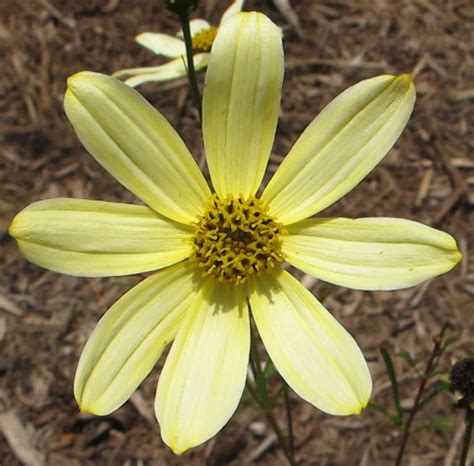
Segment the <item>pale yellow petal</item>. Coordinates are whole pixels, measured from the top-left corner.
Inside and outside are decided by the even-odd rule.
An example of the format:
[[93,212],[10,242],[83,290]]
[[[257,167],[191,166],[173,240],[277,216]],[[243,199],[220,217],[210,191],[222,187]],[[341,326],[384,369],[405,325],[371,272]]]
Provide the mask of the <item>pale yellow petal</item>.
[[31,204],[15,217],[8,231],[17,241],[26,258],[36,264],[54,271],[81,276],[110,276],[130,274],[154,270],[171,265],[189,257],[191,250],[190,238],[193,232],[191,228],[163,217],[145,206],[131,205],[79,199],[51,199]]
[[[142,84],[150,82],[162,82],[181,78],[187,75],[187,69],[184,57],[180,57],[160,66],[127,69],[121,70],[113,74],[114,77],[125,79],[124,83],[132,87],[136,87]],[[198,71],[204,69],[207,65],[209,61],[209,53],[201,53],[193,56],[195,70]]]
[[116,302],[101,319],[89,339],[82,353],[76,373],[74,384],[74,393],[81,411],[101,415],[110,413],[125,403],[141,382],[155,366],[165,347],[174,339],[185,313],[194,299],[195,290],[198,283],[192,267],[188,262],[170,267],[147,278],[134,287]]
[[145,32],[136,36],[135,41],[157,55],[162,55],[171,58],[175,58],[186,54],[184,40],[165,34],[159,33]]
[[236,14],[223,23],[214,43],[207,72],[203,101],[203,134],[207,161],[215,190],[221,197],[229,194],[246,197],[255,194],[263,177],[274,139],[280,105],[281,88],[283,76],[283,54],[281,38],[281,30],[262,14],[253,12]]
[[336,218],[309,219],[287,227],[289,235],[282,237],[282,248],[287,261],[307,273],[334,284],[365,290],[397,289],[412,286],[450,270],[459,262],[462,257],[453,238],[448,234],[413,221],[393,218],[364,218],[358,219]]
[[205,180],[183,141],[165,118],[148,103],[139,93],[112,77],[92,72],[81,72],[69,78],[65,101],[65,110],[76,132],[86,149],[121,183],[145,202],[150,208],[176,221],[190,224],[202,211],[204,202],[209,198],[210,192]]
[[270,206],[270,214],[285,224],[290,224],[308,217],[331,205],[350,191],[376,166],[397,140],[411,115],[415,100],[415,89],[410,75],[397,76],[384,75],[363,81],[347,89],[329,104],[306,129],[296,142],[273,177],[262,195],[262,200]]
[[225,11],[222,17],[221,18],[221,24],[232,16],[240,12],[241,12],[242,8],[243,8],[244,0],[234,0],[231,4]]
[[188,449],[198,445],[212,437],[225,425],[236,409],[244,389],[250,348],[250,333],[248,311],[244,292],[240,287],[223,285],[209,279],[187,314],[168,356],[158,384],[155,405],[155,410],[161,429],[161,434],[164,441],[175,453],[180,454]]
[[323,411],[335,415],[358,414],[367,404],[371,395],[372,383],[366,362],[355,340],[300,282],[281,268],[274,272],[260,275],[250,286],[250,304],[256,325],[267,351],[275,366],[290,387],[301,397]]

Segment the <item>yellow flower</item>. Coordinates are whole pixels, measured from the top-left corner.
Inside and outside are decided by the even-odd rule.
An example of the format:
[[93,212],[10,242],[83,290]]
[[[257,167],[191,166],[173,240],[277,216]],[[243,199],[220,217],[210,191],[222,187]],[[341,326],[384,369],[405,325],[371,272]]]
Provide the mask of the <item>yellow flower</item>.
[[[169,62],[159,66],[128,69],[120,70],[112,75],[118,78],[126,78],[124,82],[130,86],[135,87],[147,82],[161,82],[176,79],[187,75],[185,58],[186,52],[181,30],[176,37],[161,33],[155,33],[147,32],[139,34],[135,39],[138,43],[157,55],[161,55],[174,59]],[[218,28],[210,25],[204,18],[190,21],[191,36],[195,53],[193,58],[196,71],[204,69],[208,65],[211,47],[217,34]],[[240,12],[243,6],[244,0],[235,0],[224,13],[219,24],[221,24],[235,14]]]
[[237,407],[245,385],[250,343],[250,310],[264,344],[276,368],[297,394],[326,413],[340,415],[357,414],[367,405],[373,386],[367,365],[355,340],[298,280],[282,267],[282,260],[328,282],[359,289],[395,289],[413,285],[454,268],[461,257],[452,236],[409,220],[389,218],[311,218],[353,189],[387,153],[401,133],[414,107],[415,91],[410,75],[380,76],[360,82],[337,96],[304,131],[259,197],[258,192],[267,165],[277,126],[284,66],[280,29],[260,13],[239,13],[224,23],[216,39],[208,68],[203,99],[203,137],[214,195],[179,135],[161,115],[134,90],[111,77],[87,71],[70,77],[65,100],[65,110],[85,148],[114,176],[147,205],[143,206],[74,199],[51,199],[32,204],[16,216],[10,230],[28,260],[52,270],[82,276],[111,276],[160,270],[139,283],[115,303],[100,320],[83,351],[75,378],[75,396],[83,411],[103,415],[121,407],[156,364],[165,347],[174,340],[159,379],[155,407],[163,439],[177,454],[208,440],[223,427]]

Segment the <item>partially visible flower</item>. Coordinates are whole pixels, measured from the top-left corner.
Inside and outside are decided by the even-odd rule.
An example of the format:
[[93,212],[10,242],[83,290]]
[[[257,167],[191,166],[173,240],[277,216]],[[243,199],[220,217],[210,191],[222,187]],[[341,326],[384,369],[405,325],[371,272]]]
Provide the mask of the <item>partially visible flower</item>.
[[[120,70],[112,75],[117,78],[125,78],[125,83],[132,87],[148,82],[160,82],[172,80],[185,76],[187,73],[185,56],[186,52],[182,32],[180,30],[175,37],[168,34],[147,32],[137,35],[135,39],[138,43],[157,55],[161,55],[173,59],[165,64],[154,67],[145,67]],[[212,26],[204,19],[190,20],[190,27],[194,52],[194,63],[196,71],[204,69],[208,65],[211,48],[219,28]],[[220,25],[233,15],[241,11],[244,0],[235,0],[224,13],[220,21]]]
[[97,161],[146,204],[141,206],[77,199],[53,199],[33,203],[17,215],[9,228],[25,256],[35,263],[55,271],[84,276],[111,276],[154,271],[117,301],[100,320],[83,351],[76,374],[74,392],[82,411],[103,415],[121,407],[156,364],[167,345],[173,342],[159,379],[154,407],[164,441],[178,454],[209,439],[223,427],[237,407],[245,385],[250,347],[250,312],[275,368],[298,395],[327,413],[338,415],[359,414],[367,404],[373,388],[369,370],[356,341],[306,288],[281,265],[284,261],[324,281],[357,289],[386,290],[409,287],[452,269],[462,257],[453,238],[448,234],[413,221],[394,218],[335,218],[313,217],[351,191],[377,165],[394,144],[409,119],[415,102],[415,89],[410,75],[383,75],[360,82],[336,97],[302,133],[261,194],[259,190],[269,159],[278,121],[284,66],[281,30],[261,13],[241,13],[226,21],[218,34],[209,63],[203,97],[203,137],[212,191],[182,139],[169,123],[133,89],[106,75],[84,72],[69,78],[64,108],[82,143]]
[[450,377],[450,391],[454,393],[457,399],[456,406],[463,408],[469,408],[474,410],[474,358],[466,358],[456,362],[451,368]]

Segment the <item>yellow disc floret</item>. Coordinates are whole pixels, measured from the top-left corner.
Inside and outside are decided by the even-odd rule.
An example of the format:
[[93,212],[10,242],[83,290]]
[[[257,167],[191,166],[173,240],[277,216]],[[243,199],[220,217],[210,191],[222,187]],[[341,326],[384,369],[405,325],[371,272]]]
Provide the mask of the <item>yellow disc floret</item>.
[[251,197],[247,199],[237,198],[231,196],[221,199],[216,195],[212,196],[204,213],[195,224],[195,233],[193,239],[193,251],[191,257],[204,274],[212,276],[221,282],[232,282],[238,284],[244,283],[254,275],[270,269],[283,260],[279,239],[280,235],[285,233],[283,227],[267,214],[267,210],[258,199]]
[[213,43],[217,34],[218,28],[213,26],[202,30],[196,33],[192,38],[192,46],[195,51],[206,52],[210,52]]

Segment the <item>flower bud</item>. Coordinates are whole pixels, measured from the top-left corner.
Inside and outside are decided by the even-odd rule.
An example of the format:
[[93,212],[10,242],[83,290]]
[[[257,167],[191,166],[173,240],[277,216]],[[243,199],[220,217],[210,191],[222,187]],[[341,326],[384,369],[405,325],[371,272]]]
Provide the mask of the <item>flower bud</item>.
[[474,409],[474,358],[467,358],[458,361],[452,366],[450,374],[450,391],[454,393],[458,399],[456,406],[462,408],[469,408]]

